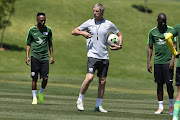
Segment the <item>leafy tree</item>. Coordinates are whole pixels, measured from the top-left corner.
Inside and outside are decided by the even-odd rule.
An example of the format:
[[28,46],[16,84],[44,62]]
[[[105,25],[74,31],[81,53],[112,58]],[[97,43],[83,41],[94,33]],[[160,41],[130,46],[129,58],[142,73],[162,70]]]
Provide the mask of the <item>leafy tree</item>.
[[15,11],[15,6],[14,8],[15,2],[17,0],[0,0],[0,29],[2,29],[1,37],[0,48],[3,48],[3,40],[4,34],[6,27],[10,25],[10,19],[12,15],[13,15]]

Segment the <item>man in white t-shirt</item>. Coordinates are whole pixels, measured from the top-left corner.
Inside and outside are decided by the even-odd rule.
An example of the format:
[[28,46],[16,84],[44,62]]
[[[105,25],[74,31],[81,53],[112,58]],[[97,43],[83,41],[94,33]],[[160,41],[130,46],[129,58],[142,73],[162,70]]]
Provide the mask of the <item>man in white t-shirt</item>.
[[110,48],[112,50],[118,50],[122,48],[123,38],[123,36],[112,22],[103,18],[104,10],[104,6],[101,4],[97,3],[93,8],[93,10],[94,18],[88,20],[72,31],[72,35],[83,35],[87,40],[87,54],[88,58],[87,65],[87,72],[86,77],[82,84],[77,102],[76,102],[78,110],[83,111],[84,111],[83,103],[84,95],[87,90],[89,86],[91,81],[93,80],[96,69],[98,70],[97,76],[99,77],[98,97],[96,103],[95,111],[104,112],[109,112],[105,110],[104,110],[101,105],[105,89],[106,78],[108,70],[109,64],[109,57],[107,43],[107,38],[110,32],[114,33],[115,34],[119,37],[120,41],[119,40],[119,45],[114,45],[116,44],[111,45]]

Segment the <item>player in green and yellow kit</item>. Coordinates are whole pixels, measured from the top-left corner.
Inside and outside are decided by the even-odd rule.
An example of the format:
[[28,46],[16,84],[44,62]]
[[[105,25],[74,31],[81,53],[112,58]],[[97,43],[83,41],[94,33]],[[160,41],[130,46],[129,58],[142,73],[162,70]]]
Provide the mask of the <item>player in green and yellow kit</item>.
[[173,120],[179,120],[180,103],[180,61],[179,57],[180,53],[176,51],[176,50],[173,45],[172,40],[174,37],[178,36],[179,44],[179,49],[180,47],[180,24],[178,25],[176,25],[171,32],[167,34],[165,38],[168,46],[172,54],[177,58],[178,58],[177,66],[176,71],[176,84],[178,91],[178,92],[177,96],[175,100],[174,109]]
[[49,67],[49,63],[48,48],[50,52],[50,64],[53,64],[54,62],[53,53],[52,34],[51,28],[50,28],[46,26],[45,25],[46,18],[45,13],[38,13],[37,16],[37,25],[34,26],[30,28],[27,36],[26,43],[27,43],[26,50],[26,64],[29,65],[30,65],[30,61],[29,54],[31,49],[31,70],[32,84],[32,88],[33,100],[32,104],[37,104],[37,96],[36,98],[37,91],[37,87],[38,73],[40,73],[40,78],[43,78],[41,86],[39,93],[39,99],[40,103],[44,103],[43,92],[47,84],[48,79]]
[[[174,57],[169,50],[165,40],[165,34],[166,34],[173,29],[172,28],[166,25],[166,16],[164,13],[160,13],[158,16],[157,23],[158,21],[158,26],[154,28],[149,31],[148,42],[148,52],[147,67],[149,72],[152,73],[151,59],[153,51],[153,44],[155,49],[154,66],[154,79],[157,84],[157,96],[159,105],[159,109],[154,113],[156,114],[160,114],[162,113],[164,109],[163,104],[163,93],[164,95],[163,88],[163,84],[166,83],[168,95],[169,95],[169,114],[173,114],[174,96],[174,89],[172,84],[173,82],[174,64]],[[173,41],[176,48],[176,39],[173,39]]]

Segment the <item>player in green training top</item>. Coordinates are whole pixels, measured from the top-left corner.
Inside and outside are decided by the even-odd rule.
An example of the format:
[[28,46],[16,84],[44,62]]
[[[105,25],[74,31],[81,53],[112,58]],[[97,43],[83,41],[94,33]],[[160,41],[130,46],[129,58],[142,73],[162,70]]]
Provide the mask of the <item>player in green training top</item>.
[[[173,114],[174,98],[174,89],[172,84],[173,82],[174,64],[174,57],[169,50],[165,40],[165,34],[166,34],[173,29],[172,28],[166,25],[166,16],[164,13],[160,13],[157,18],[158,26],[154,28],[149,31],[148,42],[147,41],[148,46],[148,50],[147,54],[148,54],[147,64],[147,68],[150,73],[152,73],[151,59],[153,51],[153,44],[155,49],[154,66],[154,79],[157,84],[157,96],[159,105],[159,109],[154,113],[156,114],[160,114],[162,113],[164,108],[163,105],[163,93],[164,95],[163,88],[163,84],[166,83],[168,95],[169,95],[169,114]],[[173,39],[174,45],[176,48],[176,39]]]
[[43,103],[44,99],[43,96],[43,92],[47,84],[48,79],[49,67],[49,63],[48,48],[49,46],[50,56],[50,64],[53,64],[54,62],[53,53],[52,34],[51,28],[45,26],[46,18],[45,13],[37,13],[37,25],[34,26],[30,28],[27,36],[26,43],[27,43],[26,50],[26,64],[29,65],[30,65],[30,61],[29,54],[31,49],[31,70],[32,84],[32,88],[33,100],[32,104],[37,104],[37,96],[36,98],[37,91],[37,87],[38,73],[40,73],[40,78],[43,78],[41,86],[39,93],[39,99],[40,103]]
[[171,32],[167,34],[165,38],[168,46],[171,51],[172,54],[178,58],[177,66],[176,71],[176,84],[178,92],[176,99],[175,98],[174,109],[173,120],[179,120],[180,104],[180,59],[179,57],[180,53],[176,51],[176,50],[173,45],[172,39],[177,36],[178,36],[179,46],[180,49],[180,24],[178,25],[176,25]]

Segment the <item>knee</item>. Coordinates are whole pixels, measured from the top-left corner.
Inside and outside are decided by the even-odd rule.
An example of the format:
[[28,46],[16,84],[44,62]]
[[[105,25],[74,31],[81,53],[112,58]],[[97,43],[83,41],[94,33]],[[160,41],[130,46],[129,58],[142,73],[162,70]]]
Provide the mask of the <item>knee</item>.
[[167,91],[174,91],[173,85],[171,84],[167,84]]
[[92,82],[92,81],[94,77],[93,75],[86,75],[86,79],[85,79],[88,83]]
[[100,78],[99,83],[99,84],[103,85],[106,84],[106,78]]
[[48,77],[44,77],[43,80],[44,81],[48,81]]
[[36,78],[32,78],[32,82],[35,83],[37,82],[37,79]]

